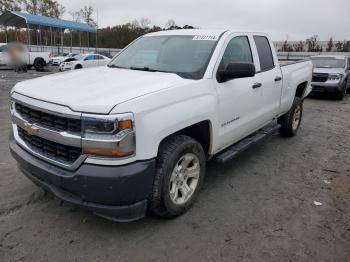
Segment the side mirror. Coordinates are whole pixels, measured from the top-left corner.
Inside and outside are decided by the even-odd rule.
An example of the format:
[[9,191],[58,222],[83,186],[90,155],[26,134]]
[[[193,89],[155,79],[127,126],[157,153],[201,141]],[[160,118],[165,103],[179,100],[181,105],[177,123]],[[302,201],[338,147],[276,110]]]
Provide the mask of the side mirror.
[[226,70],[219,70],[217,74],[217,78],[219,83],[225,82],[229,80],[240,78],[245,78],[254,76],[256,72],[255,65],[252,63],[242,62],[238,62],[236,63],[229,63],[225,69]]

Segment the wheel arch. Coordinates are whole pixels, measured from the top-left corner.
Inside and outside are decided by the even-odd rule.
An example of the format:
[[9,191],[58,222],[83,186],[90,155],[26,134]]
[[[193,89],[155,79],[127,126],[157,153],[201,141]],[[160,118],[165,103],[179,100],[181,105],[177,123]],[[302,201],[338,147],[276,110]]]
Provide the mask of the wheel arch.
[[303,98],[308,85],[308,83],[309,82],[305,81],[301,83],[297,86],[296,90],[295,97]]
[[202,147],[207,157],[210,155],[212,144],[212,125],[210,120],[204,120],[191,125],[187,127],[181,129],[163,138],[160,142],[158,146],[158,151],[159,153],[159,149],[164,142],[168,139],[174,135],[185,135],[192,138],[201,144]]

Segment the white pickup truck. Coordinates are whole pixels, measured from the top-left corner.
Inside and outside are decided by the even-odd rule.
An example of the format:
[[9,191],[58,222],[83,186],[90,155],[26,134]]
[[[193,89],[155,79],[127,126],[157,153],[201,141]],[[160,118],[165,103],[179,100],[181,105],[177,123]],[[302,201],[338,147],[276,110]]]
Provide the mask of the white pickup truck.
[[103,217],[120,221],[140,219],[149,210],[163,217],[175,217],[185,212],[194,202],[204,179],[207,160],[226,162],[234,158],[237,154],[278,129],[282,136],[294,136],[297,132],[302,118],[303,100],[311,90],[312,66],[311,60],[280,67],[271,39],[267,35],[259,33],[245,33],[221,30],[174,30],[147,34],[134,41],[111,61],[108,66],[52,75],[18,83],[11,92],[11,108],[13,133],[10,137],[10,149],[24,174],[34,182],[60,199],[86,208]]
[[23,59],[25,62],[28,68],[31,68],[33,65],[36,70],[41,70],[49,63],[51,54],[50,52],[33,52],[28,50],[27,46],[24,45],[20,43],[0,43],[0,66],[10,66],[11,64],[11,59],[9,54],[9,50],[10,46],[16,46],[22,53]]

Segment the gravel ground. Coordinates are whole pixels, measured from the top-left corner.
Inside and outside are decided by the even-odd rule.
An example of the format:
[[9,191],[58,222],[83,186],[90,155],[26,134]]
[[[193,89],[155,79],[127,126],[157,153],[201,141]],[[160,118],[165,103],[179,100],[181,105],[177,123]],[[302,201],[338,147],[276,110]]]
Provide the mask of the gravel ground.
[[[284,139],[277,135],[244,153],[236,160],[224,165],[209,163],[205,184],[196,204],[188,213],[174,220],[162,220],[152,216],[136,222],[123,224],[110,222],[70,205],[64,204],[45,194],[20,173],[9,153],[7,141],[10,128],[9,109],[9,91],[16,82],[46,74],[33,71],[19,75],[3,69],[0,74],[0,261],[85,261],[279,261],[350,261],[350,119],[350,95],[342,103],[325,97],[310,98],[305,101],[303,122],[298,136],[290,139]],[[315,200],[323,205],[314,205]]]

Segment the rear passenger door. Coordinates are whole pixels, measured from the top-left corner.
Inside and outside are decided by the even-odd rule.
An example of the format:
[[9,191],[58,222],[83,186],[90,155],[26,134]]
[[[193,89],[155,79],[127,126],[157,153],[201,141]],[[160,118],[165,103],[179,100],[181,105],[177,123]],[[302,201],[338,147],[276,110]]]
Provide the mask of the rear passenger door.
[[267,122],[273,119],[277,115],[280,104],[281,95],[282,89],[282,75],[281,71],[276,54],[272,51],[273,45],[269,38],[263,35],[253,35],[252,39],[254,43],[258,57],[259,62],[255,78],[256,82],[261,84],[260,91],[260,97],[257,102],[257,105],[260,109],[259,118]]
[[95,55],[95,59],[96,58],[98,62],[97,61],[98,65],[99,66],[103,66],[107,64],[107,61],[104,56],[99,55]]

